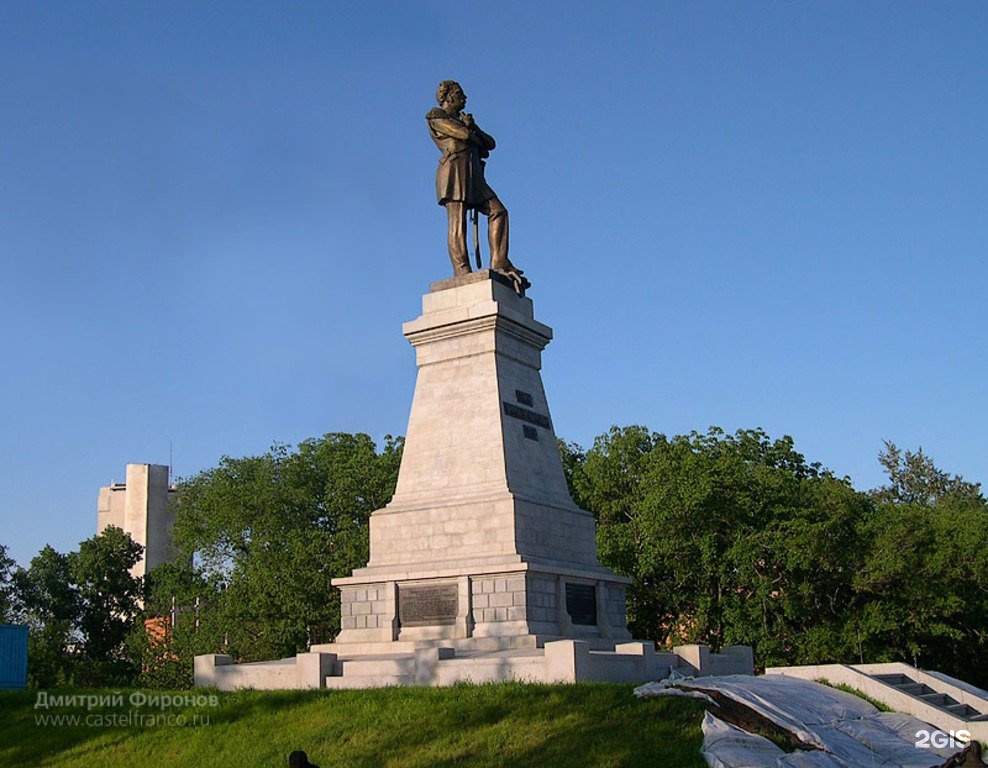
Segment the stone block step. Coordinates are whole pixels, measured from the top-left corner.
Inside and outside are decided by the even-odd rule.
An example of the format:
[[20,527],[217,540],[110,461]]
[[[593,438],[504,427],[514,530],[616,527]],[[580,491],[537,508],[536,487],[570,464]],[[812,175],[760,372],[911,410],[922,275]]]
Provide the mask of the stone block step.
[[401,642],[396,641],[390,642],[340,643],[331,643],[312,645],[309,650],[315,652],[334,653],[341,657],[352,656],[375,655],[375,654],[384,655],[398,653],[414,653],[417,647],[427,645],[424,643],[418,644],[411,642]]
[[980,712],[968,705],[963,703],[958,703],[945,706],[944,708],[949,712],[959,718],[966,720],[972,720],[981,716]]
[[918,684],[905,675],[900,673],[890,673],[888,674],[876,674],[872,675],[873,678],[889,685],[897,687],[910,684]]
[[404,656],[380,657],[368,657],[360,659],[353,659],[338,661],[336,665],[341,677],[366,676],[405,676],[410,675],[414,677],[416,666],[415,656]]
[[905,683],[892,686],[899,690],[910,695],[917,696],[926,694],[935,693],[933,690],[926,685],[921,683]]

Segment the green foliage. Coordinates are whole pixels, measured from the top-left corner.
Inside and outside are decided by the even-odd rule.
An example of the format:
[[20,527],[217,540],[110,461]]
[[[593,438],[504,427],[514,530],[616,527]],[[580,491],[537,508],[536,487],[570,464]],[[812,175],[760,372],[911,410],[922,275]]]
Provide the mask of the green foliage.
[[[309,691],[216,693],[220,706],[167,710],[190,724],[185,727],[105,728],[78,726],[44,727],[37,724],[32,693],[0,691],[0,719],[4,724],[0,765],[45,765],[54,768],[125,767],[147,763],[149,754],[159,768],[238,768],[286,765],[289,752],[303,748],[312,762],[326,768],[473,766],[574,766],[668,766],[700,768],[706,764],[700,754],[703,705],[697,701],[667,698],[634,699],[631,685],[589,684],[547,686],[512,683],[480,686],[460,685],[448,688],[397,688],[360,691]],[[208,718],[208,725],[193,726],[193,716]],[[92,714],[103,715],[122,711],[97,708]]]
[[876,512],[861,529],[868,544],[867,556],[854,581],[862,607],[855,626],[865,656],[874,661],[903,660],[951,673],[980,685],[988,684],[988,507],[978,485],[940,471],[924,453],[903,453],[890,441],[880,458],[889,475],[889,484],[871,493],[878,502]]
[[371,512],[385,505],[393,494],[401,454],[402,440],[389,438],[380,454],[367,435],[332,434],[305,441],[294,450],[278,445],[262,456],[223,459],[218,467],[179,483],[175,535],[178,546],[197,557],[205,578],[224,587],[213,599],[213,610],[199,622],[206,632],[222,627],[223,650],[241,659],[256,660],[294,654],[314,643],[330,641],[339,630],[339,598],[330,581],[366,564],[368,557],[368,520]]
[[128,534],[116,527],[110,526],[95,536],[80,543],[79,551],[68,555],[72,580],[76,586],[80,603],[79,628],[84,656],[91,662],[109,661],[117,657],[137,615],[142,580],[131,575],[130,570],[142,557],[143,547],[132,540]]
[[879,455],[879,460],[890,480],[887,485],[875,490],[871,494],[880,504],[914,504],[929,508],[945,504],[967,506],[985,503],[978,483],[969,483],[959,476],[952,476],[936,467],[932,459],[924,454],[921,448],[916,452],[903,451],[890,441],[885,441],[885,448]]
[[141,581],[130,575],[129,570],[140,558],[141,548],[119,529],[112,527],[81,543],[78,551],[66,555],[46,545],[26,569],[18,569],[13,575],[14,600],[18,618],[29,625],[29,684],[33,687],[120,685],[132,683],[135,669],[127,656],[124,641],[134,625]]
[[69,557],[46,545],[32,560],[27,569],[18,569],[13,576],[19,618],[29,626],[28,664],[28,682],[31,687],[44,687],[70,684],[74,677],[74,658],[71,651],[77,639],[77,629],[80,612],[80,600],[77,588],[72,579]]
[[796,452],[790,437],[772,441],[759,429],[726,435],[719,429],[670,438],[633,426],[601,436],[573,475],[578,502],[597,513],[601,561],[635,580],[629,592],[629,618],[634,635],[652,637],[663,643],[704,642],[716,648],[732,644],[755,644],[760,662],[808,660],[829,650],[832,642],[821,629],[843,614],[850,591],[849,563],[856,550],[855,522],[868,508],[867,499]]

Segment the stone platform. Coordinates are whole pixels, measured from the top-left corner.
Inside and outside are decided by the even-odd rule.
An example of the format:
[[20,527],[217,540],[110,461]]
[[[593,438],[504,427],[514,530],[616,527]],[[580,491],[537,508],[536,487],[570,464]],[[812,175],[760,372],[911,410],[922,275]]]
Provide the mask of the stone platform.
[[257,689],[343,689],[414,685],[444,686],[459,683],[484,683],[511,680],[538,683],[570,683],[590,681],[637,682],[665,679],[672,670],[687,676],[753,674],[751,647],[728,647],[720,654],[712,654],[702,645],[676,647],[672,653],[657,653],[651,643],[619,643],[610,651],[593,651],[585,641],[563,640],[547,643],[543,648],[491,651],[459,651],[452,647],[429,647],[386,653],[343,655],[322,651],[313,651],[277,661],[248,664],[234,664],[228,655],[197,656],[195,662],[195,681],[197,686],[214,686],[223,691],[250,687]]

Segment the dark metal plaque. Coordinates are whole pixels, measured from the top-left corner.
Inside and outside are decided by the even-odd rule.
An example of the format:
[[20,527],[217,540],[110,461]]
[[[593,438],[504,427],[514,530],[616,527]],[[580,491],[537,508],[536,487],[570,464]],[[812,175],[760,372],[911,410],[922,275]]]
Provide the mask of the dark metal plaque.
[[408,627],[433,625],[454,624],[458,613],[458,588],[456,583],[451,584],[404,586],[399,585],[398,596],[398,608],[400,624]]
[[533,406],[533,399],[532,395],[528,393],[521,390],[515,390],[516,400],[523,405],[529,407]]
[[596,610],[596,589],[594,585],[571,583],[566,583],[566,608],[574,625],[597,625]]
[[550,421],[547,416],[538,413],[503,400],[504,411],[506,415],[547,429],[551,429]]
[[523,427],[524,436],[531,440],[538,441],[538,431],[535,427],[525,424]]

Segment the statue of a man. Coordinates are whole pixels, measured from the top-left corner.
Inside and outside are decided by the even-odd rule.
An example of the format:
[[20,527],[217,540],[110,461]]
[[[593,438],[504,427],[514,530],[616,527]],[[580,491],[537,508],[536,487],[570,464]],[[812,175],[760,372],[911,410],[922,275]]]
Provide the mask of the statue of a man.
[[471,269],[466,236],[467,211],[473,209],[488,217],[488,240],[491,254],[490,268],[511,278],[520,292],[531,284],[508,258],[508,212],[484,178],[484,161],[496,145],[495,140],[477,126],[471,114],[463,112],[467,98],[458,82],[444,79],[439,85],[436,95],[440,107],[431,109],[426,116],[431,136],[441,153],[436,179],[437,202],[446,208],[448,219],[448,248],[455,275],[470,273]]

